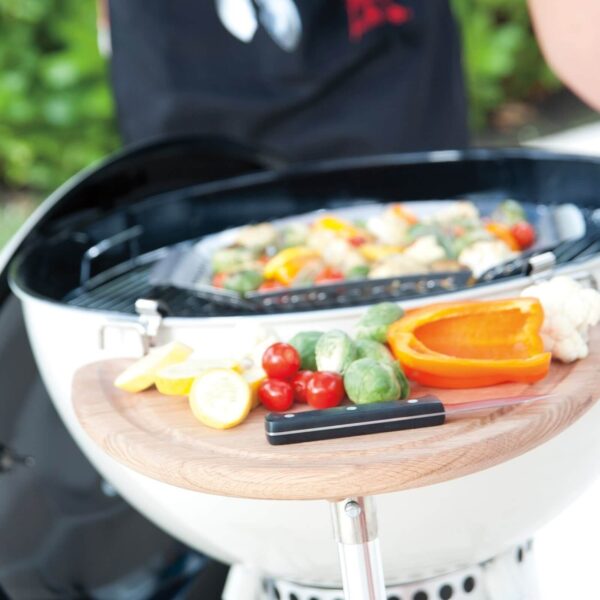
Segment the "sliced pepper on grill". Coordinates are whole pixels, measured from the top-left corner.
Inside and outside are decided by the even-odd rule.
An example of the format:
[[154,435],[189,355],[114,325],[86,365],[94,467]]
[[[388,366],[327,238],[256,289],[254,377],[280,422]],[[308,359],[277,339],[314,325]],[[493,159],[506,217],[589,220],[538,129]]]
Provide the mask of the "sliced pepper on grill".
[[275,280],[284,285],[290,285],[302,269],[310,262],[320,258],[320,253],[316,250],[302,246],[298,246],[284,249],[275,255],[264,267],[264,273],[265,279]]
[[367,231],[356,226],[350,222],[332,215],[326,214],[316,220],[313,225],[314,229],[323,229],[331,232],[340,237],[347,239],[362,238],[366,239],[370,237]]
[[544,351],[540,331],[543,321],[543,309],[536,299],[518,298],[517,299],[437,304],[411,311],[392,325],[388,331],[388,341],[394,355],[402,365],[408,377],[421,384],[434,387],[451,388],[481,387],[507,382],[531,383],[543,378],[549,370],[551,355]]

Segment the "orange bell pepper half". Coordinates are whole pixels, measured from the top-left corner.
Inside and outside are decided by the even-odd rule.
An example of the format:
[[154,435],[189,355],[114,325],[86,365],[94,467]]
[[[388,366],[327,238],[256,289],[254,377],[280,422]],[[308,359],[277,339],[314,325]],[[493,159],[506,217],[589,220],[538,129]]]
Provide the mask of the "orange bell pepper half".
[[517,299],[438,304],[411,311],[391,326],[388,332],[388,342],[395,356],[402,365],[408,377],[424,385],[445,388],[460,388],[481,387],[507,382],[522,382],[531,383],[543,378],[549,370],[551,354],[544,351],[540,331],[543,321],[543,310],[538,300],[526,298]]

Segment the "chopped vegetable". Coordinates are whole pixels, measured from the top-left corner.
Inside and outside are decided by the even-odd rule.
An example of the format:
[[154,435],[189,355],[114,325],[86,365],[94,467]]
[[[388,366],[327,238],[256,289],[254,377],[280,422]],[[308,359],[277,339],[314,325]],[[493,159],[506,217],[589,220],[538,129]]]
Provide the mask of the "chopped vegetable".
[[401,398],[408,397],[410,387],[407,379],[400,365],[385,345],[370,339],[358,339],[355,344],[357,352],[357,359],[366,358],[370,358],[381,363],[385,363],[390,365],[401,387]]
[[300,332],[294,335],[289,342],[299,353],[301,360],[301,369],[313,371],[317,370],[315,351],[316,345],[319,339],[322,335],[322,332],[314,331],[309,331],[307,332]]
[[261,273],[255,270],[243,270],[230,275],[224,280],[223,285],[224,288],[243,294],[258,289],[263,282],[263,277]]
[[320,253],[312,249],[300,246],[287,248],[281,251],[272,258],[264,267],[264,275],[266,279],[273,279],[287,286],[292,283],[302,268],[306,266],[309,261],[320,258]]
[[390,365],[386,363],[379,362],[371,358],[363,358],[353,362],[348,368],[344,376],[344,384],[347,395],[355,404],[362,404],[398,400],[401,396],[401,387]]
[[416,262],[421,264],[428,265],[436,261],[447,258],[446,252],[442,246],[438,243],[438,238],[434,235],[428,235],[416,239],[404,252],[404,256],[411,259]]
[[512,259],[518,254],[511,250],[504,242],[497,240],[491,241],[479,241],[468,247],[461,252],[458,259],[460,263],[470,268],[474,277],[478,277],[491,268],[503,262]]
[[390,302],[383,302],[370,307],[357,324],[356,333],[356,338],[371,339],[380,342],[385,342],[387,338],[387,332],[390,325],[402,317],[405,312],[397,304]]
[[292,386],[294,394],[294,400],[301,403],[307,403],[307,387],[308,381],[313,377],[313,372],[308,370],[300,370],[294,377],[291,381]]
[[236,361],[227,359],[197,359],[191,358],[185,361],[173,364],[164,367],[158,370],[155,379],[155,384],[158,391],[163,394],[185,396],[189,394],[194,381],[201,373],[207,370],[217,368],[240,370],[240,366]]
[[486,230],[499,240],[505,243],[508,248],[513,251],[518,251],[520,248],[519,244],[512,232],[510,227],[500,222],[490,222],[486,224]]
[[422,384],[438,387],[457,388],[479,387],[512,381],[531,383],[543,378],[547,374],[550,363],[550,353],[544,351],[540,331],[543,319],[542,305],[536,300],[524,298],[517,299],[437,304],[412,311],[391,326],[388,333],[388,340],[394,355],[400,362],[408,377]]
[[195,380],[190,391],[189,402],[193,414],[199,421],[208,426],[219,429],[227,429],[239,424],[247,417],[252,407],[252,400],[250,387],[246,380],[238,372],[227,369],[212,369],[203,372]]
[[292,406],[294,397],[292,385],[287,382],[275,379],[267,379],[260,384],[258,391],[258,395],[261,402],[268,410],[281,412],[289,410]]
[[550,352],[555,359],[568,363],[586,357],[589,352],[587,341],[590,327],[597,325],[600,320],[600,295],[597,291],[583,286],[571,278],[561,276],[529,287],[522,291],[522,296],[536,298],[541,302],[544,312],[544,320],[541,333],[545,349]]
[[515,200],[509,199],[499,204],[493,212],[492,219],[503,223],[510,227],[511,226],[518,222],[526,221],[526,214],[524,209],[520,203]]
[[413,259],[402,254],[394,254],[380,260],[373,266],[369,274],[369,279],[396,277],[408,275],[422,274],[427,272],[427,266]]
[[356,358],[356,351],[353,340],[347,334],[340,330],[333,330],[323,334],[317,342],[315,349],[316,364],[319,371],[329,371],[339,373],[343,373]]
[[277,237],[277,230],[271,223],[261,223],[256,225],[251,225],[241,228],[236,239],[236,244],[260,252],[264,251],[266,248],[275,244]]
[[214,272],[231,273],[242,270],[248,269],[253,267],[257,256],[255,252],[247,248],[241,247],[231,247],[217,250],[212,257],[212,267]]
[[324,284],[338,282],[345,279],[344,274],[340,271],[331,267],[327,267],[317,274],[314,280],[314,284]]
[[185,361],[193,352],[191,348],[179,342],[172,342],[151,350],[148,354],[132,364],[122,373],[118,376],[114,382],[116,387],[131,393],[136,393],[145,390],[155,383],[156,376],[159,370],[170,365]]
[[313,226],[315,230],[323,229],[345,239],[349,239],[359,237],[364,237],[368,235],[365,230],[355,226],[350,222],[333,215],[328,214],[316,219]]
[[517,243],[520,250],[524,250],[532,246],[536,238],[535,230],[531,224],[525,221],[521,221],[516,223],[511,227],[510,231]]
[[267,348],[262,358],[262,367],[270,378],[285,380],[289,380],[300,370],[301,360],[299,353],[293,345],[279,342]]
[[321,371],[313,373],[307,382],[306,389],[306,401],[312,408],[321,409],[331,408],[339,405],[343,399],[345,394],[343,378],[339,373]]
[[309,233],[309,227],[303,223],[292,223],[294,224],[287,225],[281,232],[280,244],[281,248],[300,246],[306,244]]
[[346,277],[351,280],[354,279],[363,279],[369,276],[370,267],[366,265],[358,265],[353,267],[346,272]]

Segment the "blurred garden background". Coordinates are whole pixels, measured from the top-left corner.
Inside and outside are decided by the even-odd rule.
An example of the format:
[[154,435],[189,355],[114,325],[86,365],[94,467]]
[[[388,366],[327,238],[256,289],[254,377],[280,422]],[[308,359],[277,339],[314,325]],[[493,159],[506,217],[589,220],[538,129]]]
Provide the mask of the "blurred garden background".
[[[0,246],[41,198],[79,170],[119,147],[108,77],[108,64],[100,55],[96,44],[95,3],[91,0],[0,0]],[[593,114],[566,92],[544,63],[532,33],[525,0],[451,0],[462,30],[471,114],[471,121],[475,144],[513,143],[593,119]]]

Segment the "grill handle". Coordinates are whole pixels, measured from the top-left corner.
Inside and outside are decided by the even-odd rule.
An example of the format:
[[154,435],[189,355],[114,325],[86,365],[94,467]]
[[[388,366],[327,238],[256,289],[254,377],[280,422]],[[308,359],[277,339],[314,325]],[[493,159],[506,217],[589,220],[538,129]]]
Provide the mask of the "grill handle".
[[94,260],[110,250],[127,243],[129,245],[130,259],[128,260],[133,260],[139,256],[140,252],[139,242],[138,238],[143,234],[143,228],[141,225],[135,225],[112,236],[104,239],[90,247],[86,250],[81,261],[80,274],[80,286],[86,287],[91,278],[92,264]]

